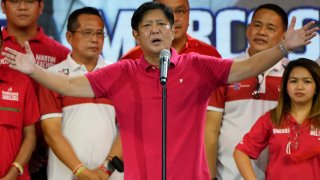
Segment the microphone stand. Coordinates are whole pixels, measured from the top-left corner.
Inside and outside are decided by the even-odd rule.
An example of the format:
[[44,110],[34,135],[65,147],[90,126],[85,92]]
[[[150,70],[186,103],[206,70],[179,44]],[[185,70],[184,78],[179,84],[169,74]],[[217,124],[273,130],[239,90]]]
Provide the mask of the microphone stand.
[[166,133],[167,127],[167,89],[166,82],[162,84],[162,180],[166,180],[166,145],[167,131]]
[[166,152],[167,128],[167,82],[168,72],[170,61],[171,54],[169,50],[165,49],[162,49],[160,53],[160,83],[162,86],[162,180],[166,180]]

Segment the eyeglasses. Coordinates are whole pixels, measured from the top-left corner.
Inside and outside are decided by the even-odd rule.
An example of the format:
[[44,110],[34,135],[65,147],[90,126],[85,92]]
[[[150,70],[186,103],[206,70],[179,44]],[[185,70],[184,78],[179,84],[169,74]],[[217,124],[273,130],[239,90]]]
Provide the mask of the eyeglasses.
[[256,77],[257,81],[256,87],[255,89],[252,93],[253,98],[256,99],[260,99],[260,95],[261,93],[260,89],[262,82],[263,84],[264,78],[264,74],[262,74]]
[[15,6],[19,5],[21,2],[24,2],[28,5],[32,5],[36,3],[36,2],[40,2],[42,0],[5,0]]
[[81,34],[81,36],[83,36],[85,38],[93,38],[91,37],[95,36],[100,39],[103,39],[105,36],[105,32],[103,31],[97,31],[87,30],[83,30],[79,31],[81,30],[78,30],[74,31],[74,33],[78,33],[77,32]]
[[176,14],[178,16],[184,16],[188,11],[189,13],[189,9],[182,8],[178,8],[173,10],[174,14]]

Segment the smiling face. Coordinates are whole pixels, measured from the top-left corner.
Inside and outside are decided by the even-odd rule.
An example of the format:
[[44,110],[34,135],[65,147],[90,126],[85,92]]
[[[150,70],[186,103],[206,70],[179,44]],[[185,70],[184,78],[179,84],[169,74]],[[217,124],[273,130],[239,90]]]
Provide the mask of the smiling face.
[[36,1],[31,1],[29,2],[23,1],[16,3],[17,2],[6,1],[2,1],[1,3],[1,7],[3,12],[6,16],[8,27],[25,28],[27,28],[31,26],[37,26],[37,22],[40,15],[42,14],[44,3],[43,1],[38,2],[40,1],[34,0]]
[[148,59],[147,57],[152,57],[152,58],[156,57],[158,59],[160,51],[163,49],[170,49],[174,35],[174,27],[170,26],[169,20],[167,19],[162,10],[158,9],[147,11],[141,21],[138,25],[138,30],[133,30],[133,35],[135,38],[137,42],[141,47],[144,53],[145,58]]
[[251,56],[257,53],[273,47],[277,45],[282,39],[284,35],[285,31],[285,27],[283,27],[283,23],[281,17],[275,12],[271,10],[267,9],[261,9],[256,12],[256,13],[248,27],[246,33],[247,38],[250,44],[249,51],[250,56]]
[[299,105],[312,104],[313,98],[316,92],[316,84],[312,76],[309,71],[305,68],[301,67],[298,66],[293,69],[292,70],[289,76],[289,78],[287,82],[287,92],[291,100],[291,104],[294,105]]

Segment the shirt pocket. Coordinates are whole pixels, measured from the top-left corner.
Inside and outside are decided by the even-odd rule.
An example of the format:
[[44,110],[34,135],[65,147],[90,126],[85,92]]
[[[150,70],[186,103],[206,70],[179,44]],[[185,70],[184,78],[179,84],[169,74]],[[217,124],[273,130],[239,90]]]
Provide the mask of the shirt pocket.
[[17,127],[21,126],[22,124],[22,115],[21,108],[11,107],[0,107],[0,125],[4,126]]

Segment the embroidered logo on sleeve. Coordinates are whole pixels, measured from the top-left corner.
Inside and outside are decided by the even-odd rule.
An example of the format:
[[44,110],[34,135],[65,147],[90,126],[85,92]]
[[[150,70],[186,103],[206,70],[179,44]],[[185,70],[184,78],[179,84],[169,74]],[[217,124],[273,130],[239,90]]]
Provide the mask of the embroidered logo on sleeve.
[[8,88],[8,91],[6,91],[2,90],[1,94],[1,98],[4,100],[13,101],[19,101],[19,93],[17,92],[13,92],[12,87]]

